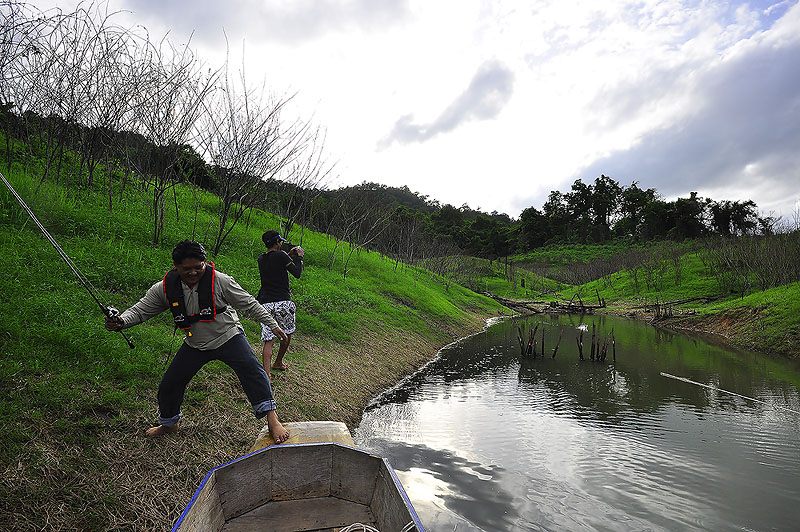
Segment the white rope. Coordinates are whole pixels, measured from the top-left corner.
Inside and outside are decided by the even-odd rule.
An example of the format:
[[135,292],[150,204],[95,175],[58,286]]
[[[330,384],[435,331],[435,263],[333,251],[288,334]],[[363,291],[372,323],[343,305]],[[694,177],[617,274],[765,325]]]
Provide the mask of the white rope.
[[[379,530],[371,526],[360,523],[354,523],[339,530],[339,532],[380,532]],[[417,530],[415,522],[411,521],[402,528],[400,532],[412,532]]]
[[368,525],[360,523],[354,523],[339,530],[339,532],[380,532],[379,530]]

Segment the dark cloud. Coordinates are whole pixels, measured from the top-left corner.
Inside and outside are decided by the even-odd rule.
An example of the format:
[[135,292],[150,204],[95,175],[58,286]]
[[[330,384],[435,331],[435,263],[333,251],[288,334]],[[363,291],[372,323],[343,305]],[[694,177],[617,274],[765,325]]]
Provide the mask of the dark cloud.
[[380,143],[383,148],[395,142],[403,144],[415,142],[423,142],[439,134],[451,131],[466,122],[480,120],[488,120],[497,117],[512,96],[514,83],[514,73],[499,61],[493,60],[481,64],[466,90],[431,123],[415,123],[412,115],[405,115],[398,119],[389,135]]
[[[688,75],[697,76],[691,98],[699,110],[679,123],[647,135],[636,145],[589,164],[579,174],[586,182],[604,173],[623,183],[639,180],[643,187],[654,187],[667,197],[686,194],[693,190],[751,190],[751,196],[761,207],[790,206],[800,195],[800,58],[800,42],[794,39],[774,42],[763,41],[757,46],[744,46],[716,66],[703,72],[672,71],[674,80]],[[605,94],[604,99],[612,110],[610,116],[623,120],[648,108],[647,94],[657,98],[669,91],[664,86],[675,88],[678,84],[668,82],[669,73],[665,71],[639,86]],[[716,199],[741,199],[721,196]]]
[[217,0],[123,0],[123,5],[139,17],[168,27],[187,35],[194,32],[195,40],[214,45],[224,43],[222,28],[235,40],[246,37],[251,40],[264,40],[290,45],[314,39],[328,33],[338,33],[352,31],[376,32],[407,19],[410,15],[408,0],[248,0],[233,2],[221,2]]
[[273,2],[266,3],[261,20],[264,24],[264,37],[271,40],[293,43],[312,39],[327,33],[345,32],[355,30],[367,32],[379,32],[406,19],[411,15],[407,0],[293,0],[286,2],[281,2],[277,5]]

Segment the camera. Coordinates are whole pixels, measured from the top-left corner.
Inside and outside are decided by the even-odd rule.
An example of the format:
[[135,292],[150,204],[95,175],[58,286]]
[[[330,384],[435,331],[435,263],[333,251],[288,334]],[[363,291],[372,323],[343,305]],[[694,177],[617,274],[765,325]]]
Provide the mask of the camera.
[[280,250],[285,251],[283,252],[289,253],[295,246],[294,244],[287,241],[285,241],[281,243]]

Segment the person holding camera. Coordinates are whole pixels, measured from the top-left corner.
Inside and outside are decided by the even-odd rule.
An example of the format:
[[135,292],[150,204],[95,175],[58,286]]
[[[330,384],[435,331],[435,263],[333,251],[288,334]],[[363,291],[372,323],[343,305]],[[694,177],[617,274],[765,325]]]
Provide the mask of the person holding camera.
[[[261,282],[261,287],[256,298],[272,316],[286,335],[285,339],[281,337],[278,354],[272,362],[273,346],[276,336],[268,325],[263,323],[261,339],[264,343],[262,353],[263,365],[266,372],[271,378],[271,370],[286,370],[289,366],[283,360],[296,327],[295,313],[296,308],[291,299],[288,273],[299,279],[303,269],[304,250],[298,246],[284,245],[287,241],[276,230],[269,230],[262,235],[262,239],[268,250],[257,258]],[[284,248],[289,248],[288,254]]]

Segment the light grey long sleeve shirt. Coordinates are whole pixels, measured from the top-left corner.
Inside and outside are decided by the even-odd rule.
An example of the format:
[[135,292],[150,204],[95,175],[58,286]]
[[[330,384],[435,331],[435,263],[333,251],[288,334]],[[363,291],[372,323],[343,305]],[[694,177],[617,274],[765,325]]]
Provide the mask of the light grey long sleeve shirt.
[[[211,350],[219,347],[239,333],[242,327],[234,307],[240,310],[253,319],[265,324],[272,330],[279,326],[274,319],[255,298],[238,284],[233,277],[216,270],[214,277],[214,296],[217,313],[216,318],[209,322],[195,322],[190,329],[191,335],[187,330],[184,341],[188,346],[201,350]],[[137,303],[123,312],[121,316],[124,323],[123,328],[128,328],[141,323],[169,309],[169,303],[164,292],[163,280],[154,284]],[[198,284],[191,288],[181,280],[187,314],[199,313]],[[222,313],[218,310],[226,306]]]

